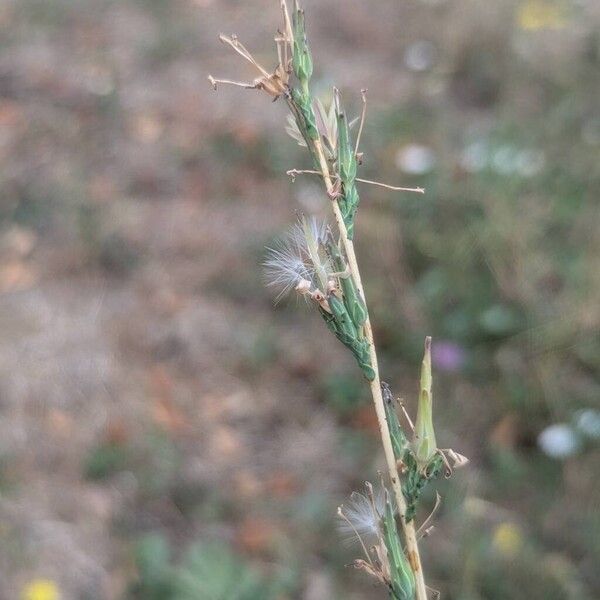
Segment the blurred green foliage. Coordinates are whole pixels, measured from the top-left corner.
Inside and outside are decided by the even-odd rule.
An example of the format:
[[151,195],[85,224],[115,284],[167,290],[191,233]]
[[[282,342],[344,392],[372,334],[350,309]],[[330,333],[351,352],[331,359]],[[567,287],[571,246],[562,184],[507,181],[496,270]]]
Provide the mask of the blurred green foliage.
[[122,444],[114,442],[107,442],[99,445],[91,450],[86,459],[83,469],[85,478],[92,480],[103,480],[123,469],[128,465],[128,451]]
[[139,540],[135,553],[135,560],[138,573],[138,580],[131,588],[128,598],[142,600],[196,600],[203,598],[214,600],[274,600],[286,597],[295,585],[291,573],[283,571],[268,578],[255,567],[246,563],[224,544],[218,543],[195,543],[185,553],[180,564],[173,564],[169,542],[159,534],[150,534]]
[[368,405],[369,400],[362,385],[360,375],[354,372],[339,372],[335,371],[330,373],[325,374],[321,385],[322,389],[322,393],[327,403],[337,412],[342,416],[346,416],[354,411],[359,407]]

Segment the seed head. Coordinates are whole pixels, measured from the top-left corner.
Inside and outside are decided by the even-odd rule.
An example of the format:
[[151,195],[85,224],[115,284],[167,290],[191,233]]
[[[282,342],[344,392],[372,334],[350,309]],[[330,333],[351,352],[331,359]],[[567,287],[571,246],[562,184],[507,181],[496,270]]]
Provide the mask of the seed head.
[[315,301],[327,310],[324,291],[327,287],[327,282],[332,271],[331,260],[323,249],[328,229],[326,223],[320,222],[313,218],[309,219],[302,217],[279,242],[268,248],[268,255],[263,264],[265,271],[265,277],[267,285],[278,288],[277,301],[294,289],[300,294]]
[[305,263],[299,248],[289,239],[283,239],[268,249],[268,257],[263,263],[267,285],[280,289],[276,297],[276,303],[296,287],[300,293],[307,293],[312,286],[313,275],[309,267]]
[[337,510],[340,521],[339,529],[343,533],[349,534],[359,542],[366,560],[359,559],[352,562],[355,567],[366,572],[381,583],[394,590],[394,598],[413,598],[412,594],[402,595],[396,594],[406,588],[400,580],[399,573],[405,574],[406,570],[401,568],[401,562],[406,560],[398,536],[396,525],[396,509],[391,496],[382,481],[381,487],[375,493],[372,484],[365,482],[366,494],[352,493],[348,506],[342,506]]
[[343,506],[342,510],[344,517],[340,516],[338,526],[340,532],[349,538],[353,538],[357,535],[372,538],[378,534],[381,518],[385,509],[385,501],[383,493],[378,492],[375,498],[375,503],[372,503],[370,498],[365,494],[354,491],[351,495],[348,503]]

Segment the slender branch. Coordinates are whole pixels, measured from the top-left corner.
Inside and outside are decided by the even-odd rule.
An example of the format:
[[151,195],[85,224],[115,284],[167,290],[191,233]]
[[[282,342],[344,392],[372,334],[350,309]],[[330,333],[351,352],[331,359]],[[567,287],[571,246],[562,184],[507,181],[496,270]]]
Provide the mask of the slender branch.
[[[406,522],[406,516],[407,505],[402,491],[392,444],[387,422],[381,388],[377,356],[370,319],[367,309],[367,316],[364,326],[366,339],[369,343],[370,356],[375,375],[374,379],[370,383],[371,392],[375,408],[386,461],[390,478],[394,491],[405,539],[408,559],[415,578],[416,590],[416,600],[427,600],[427,594],[420,557],[414,521]],[[335,196],[335,189],[333,181],[320,139],[313,141],[314,153],[318,160],[321,172],[328,194],[332,199],[332,206],[335,218],[348,261],[350,271],[366,306],[367,304],[354,247],[353,241],[348,238],[347,231],[342,214]]]
[[217,90],[218,84],[232,85],[237,87],[241,87],[247,89],[256,89],[256,85],[244,82],[240,82],[232,80],[226,79],[217,79],[210,75],[209,74],[208,79],[213,87],[214,90]]
[[409,414],[404,405],[403,400],[401,397],[398,401],[399,405],[404,416],[412,432],[414,433],[414,428],[415,430],[414,424]]
[[368,184],[381,187],[395,191],[403,191],[414,192],[424,194],[425,191],[424,188],[419,187],[415,188],[411,188],[394,186],[380,182],[356,177],[356,181]]
[[424,536],[429,529],[430,529],[429,525],[431,522],[435,514],[438,510],[441,505],[441,496],[436,491],[436,501],[434,506],[429,515],[421,525],[417,531],[417,535],[419,538]]
[[357,135],[355,146],[355,154],[358,154],[359,145],[363,129],[366,116],[367,102],[367,98],[366,94],[367,92],[367,88],[361,90],[362,106],[359,129]]
[[228,36],[221,34],[219,36],[220,41],[228,45],[241,56],[251,64],[258,69],[259,72],[265,77],[270,77],[270,74],[255,60],[251,54],[239,40],[236,35]]
[[[354,180],[364,183],[389,189],[395,191],[403,191],[414,192],[423,194],[425,192],[424,188],[419,187],[415,188],[411,188],[394,186],[373,180],[369,180],[358,177]],[[316,170],[308,170],[290,169],[285,173],[294,180],[297,175],[306,174],[313,174],[321,176],[321,172]],[[339,179],[338,175],[332,175],[331,179]]]
[[285,0],[281,0],[281,8],[283,15],[285,34],[288,39],[288,43],[292,44],[294,39],[292,26],[286,1]]

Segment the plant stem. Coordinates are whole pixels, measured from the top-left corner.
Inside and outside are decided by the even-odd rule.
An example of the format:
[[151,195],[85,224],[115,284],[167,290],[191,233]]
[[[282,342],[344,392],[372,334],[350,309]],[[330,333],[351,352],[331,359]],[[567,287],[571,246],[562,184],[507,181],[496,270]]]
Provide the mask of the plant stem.
[[[370,319],[367,308],[367,317],[364,325],[365,335],[368,342],[371,361],[376,377],[370,383],[371,390],[389,474],[395,495],[406,544],[406,553],[415,578],[416,588],[416,600],[427,600],[426,588],[421,563],[414,521],[406,523],[406,502],[402,491],[391,439],[386,418],[384,401],[382,395],[377,356]],[[332,199],[332,208],[348,261],[349,268],[359,293],[367,307],[366,298],[354,249],[353,241],[348,239],[347,230],[337,201],[335,197],[335,188],[320,139],[313,141],[314,153],[318,160],[322,177],[324,181],[328,194]]]

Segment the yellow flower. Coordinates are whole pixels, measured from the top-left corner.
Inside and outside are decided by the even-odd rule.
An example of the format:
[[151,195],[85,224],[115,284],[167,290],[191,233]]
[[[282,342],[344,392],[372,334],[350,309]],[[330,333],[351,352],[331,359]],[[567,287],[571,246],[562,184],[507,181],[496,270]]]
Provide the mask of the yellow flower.
[[567,22],[567,17],[565,5],[555,0],[527,0],[519,6],[517,14],[517,20],[519,27],[525,30],[554,29],[559,29],[565,26]]
[[492,544],[496,551],[507,558],[513,558],[518,554],[523,544],[523,538],[521,530],[515,523],[503,523],[496,527],[493,535]]
[[45,579],[35,579],[28,583],[24,588],[21,596],[22,600],[59,600],[60,598],[58,587],[53,581]]

